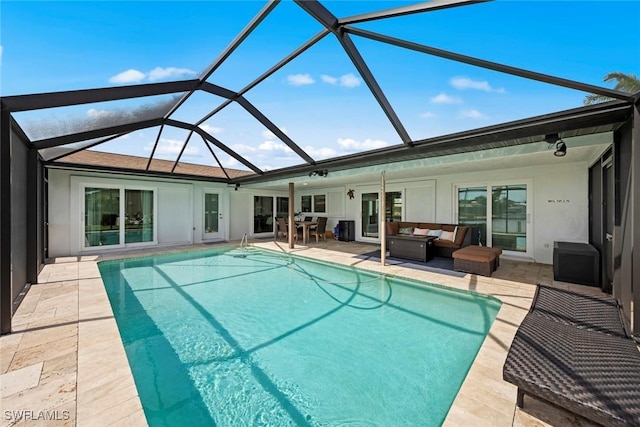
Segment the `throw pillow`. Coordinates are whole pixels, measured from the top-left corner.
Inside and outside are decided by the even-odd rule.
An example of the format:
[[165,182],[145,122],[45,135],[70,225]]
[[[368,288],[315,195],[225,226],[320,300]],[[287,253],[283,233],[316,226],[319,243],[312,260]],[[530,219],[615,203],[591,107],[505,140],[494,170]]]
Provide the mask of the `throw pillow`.
[[453,231],[442,231],[441,236],[438,238],[441,240],[454,241],[455,236]]
[[405,228],[399,228],[398,234],[405,235],[410,235],[412,232],[412,227],[407,227]]
[[439,230],[433,230],[429,229],[427,235],[428,236],[434,236],[437,238],[439,238],[441,236],[442,230],[438,229]]
[[429,231],[429,229],[425,229],[417,228],[418,227],[414,228],[413,233],[414,236],[427,236]]

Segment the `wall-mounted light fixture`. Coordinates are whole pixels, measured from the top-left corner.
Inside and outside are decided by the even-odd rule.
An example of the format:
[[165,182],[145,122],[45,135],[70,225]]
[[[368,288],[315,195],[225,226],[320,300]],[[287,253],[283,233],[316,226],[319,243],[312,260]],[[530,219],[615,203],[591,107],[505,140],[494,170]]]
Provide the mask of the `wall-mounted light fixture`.
[[328,174],[328,170],[324,169],[326,170],[321,170],[313,171],[309,172],[309,176],[315,176],[326,177]]
[[545,142],[549,143],[549,148],[555,147],[554,155],[560,157],[565,156],[567,151],[567,147],[565,143],[559,136],[556,132],[555,134],[549,134],[545,135]]
[[235,186],[235,191],[239,191],[238,190],[240,186],[240,183],[236,183]]

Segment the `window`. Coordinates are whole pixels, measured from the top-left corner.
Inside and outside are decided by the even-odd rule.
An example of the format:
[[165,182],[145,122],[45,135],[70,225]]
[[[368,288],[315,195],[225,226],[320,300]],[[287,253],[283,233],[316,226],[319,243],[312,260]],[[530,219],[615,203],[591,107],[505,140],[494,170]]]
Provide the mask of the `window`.
[[318,213],[325,213],[326,211],[326,196],[324,195],[314,195],[313,198],[313,212]]
[[301,212],[309,213],[312,212],[312,208],[311,201],[312,203],[312,198],[309,194],[309,196],[302,196],[301,199]]

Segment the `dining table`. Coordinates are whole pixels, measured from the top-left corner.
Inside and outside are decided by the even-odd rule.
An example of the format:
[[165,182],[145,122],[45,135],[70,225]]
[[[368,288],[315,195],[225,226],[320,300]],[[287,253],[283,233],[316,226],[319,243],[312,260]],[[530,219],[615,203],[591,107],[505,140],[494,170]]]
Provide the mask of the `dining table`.
[[296,227],[302,227],[303,231],[303,244],[308,244],[309,242],[309,230],[318,225],[318,221],[295,221]]

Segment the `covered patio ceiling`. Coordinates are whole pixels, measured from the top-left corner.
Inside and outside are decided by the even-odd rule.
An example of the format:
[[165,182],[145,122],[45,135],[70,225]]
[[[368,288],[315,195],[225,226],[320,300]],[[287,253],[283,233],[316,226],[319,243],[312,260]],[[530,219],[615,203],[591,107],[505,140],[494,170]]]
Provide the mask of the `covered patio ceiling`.
[[[428,167],[444,171],[450,164],[483,160],[498,168],[508,156],[512,166],[517,157],[548,152],[544,135],[557,133],[560,138],[570,142],[570,149],[605,144],[607,136],[632,115],[632,107],[640,98],[640,93],[630,94],[595,85],[528,70],[446,50],[365,29],[364,24],[384,20],[395,22],[404,17],[428,15],[451,9],[482,6],[483,1],[447,0],[405,4],[383,10],[376,10],[376,2],[365,2],[371,11],[341,18],[330,11],[330,3],[313,0],[296,0],[285,7],[295,6],[321,27],[319,31],[241,89],[233,90],[216,83],[215,73],[280,6],[280,0],[267,2],[198,78],[157,83],[1,97],[2,109],[11,113],[16,128],[49,165],[78,166],[67,161],[73,154],[85,150],[102,150],[111,142],[143,130],[154,130],[146,162],[131,162],[117,168],[122,171],[157,176],[191,177],[193,169],[184,155],[195,142],[210,153],[209,164],[223,172],[206,179],[235,185],[274,186],[287,180],[306,181],[310,173],[327,170],[329,175],[311,185],[325,185],[334,179],[357,174],[363,177],[382,169],[403,170],[405,175],[412,174],[407,169]],[[413,138],[354,40],[378,43],[527,80],[607,97],[613,101],[427,138]],[[363,82],[400,143],[381,148],[325,158],[316,158],[304,148],[304,141],[296,141],[248,99],[252,90],[327,37],[335,38],[340,48],[334,54],[346,57]],[[257,165],[215,134],[208,122],[232,106],[246,112],[246,120],[256,123],[273,136],[298,158],[294,165],[269,169]],[[106,103],[116,105],[114,112],[96,115],[86,120],[39,121],[31,112],[60,111],[64,115],[68,108],[97,106]],[[159,142],[168,128],[184,131],[177,156],[171,163],[157,166]],[[190,101],[203,96],[216,100],[204,114],[193,115],[183,113]],[[232,158],[237,167],[224,166],[221,156]],[[591,148],[581,149],[581,160],[589,157]],[[85,167],[100,169],[88,162]],[[359,172],[344,172],[358,168]]]

